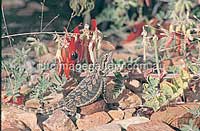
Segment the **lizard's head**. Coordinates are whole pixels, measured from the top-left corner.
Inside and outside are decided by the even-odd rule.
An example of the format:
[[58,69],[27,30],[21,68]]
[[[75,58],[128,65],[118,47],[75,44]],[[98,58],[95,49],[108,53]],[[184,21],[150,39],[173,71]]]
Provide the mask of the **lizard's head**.
[[109,67],[112,67],[108,65],[111,64],[112,58],[112,54],[114,53],[110,52],[106,52],[102,54],[100,58],[98,63],[100,64],[100,70],[99,71],[100,75],[104,75],[108,74],[110,70]]

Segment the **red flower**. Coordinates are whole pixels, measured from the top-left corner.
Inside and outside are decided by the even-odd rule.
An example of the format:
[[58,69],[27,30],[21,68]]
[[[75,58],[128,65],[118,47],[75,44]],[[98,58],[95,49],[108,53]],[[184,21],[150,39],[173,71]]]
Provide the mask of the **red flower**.
[[[14,100],[14,97],[10,98],[10,100],[8,101],[5,102],[8,103],[19,105],[22,105],[24,101],[25,97],[23,95],[19,95],[21,96],[17,96]],[[5,96],[4,99],[5,99],[9,96]]]
[[128,35],[126,40],[122,42],[125,43],[123,44],[129,43],[129,42],[134,40],[141,35],[141,34],[143,30],[143,26],[145,25],[145,22],[137,22],[133,25],[132,30],[132,32]]
[[[80,33],[79,26],[76,26],[73,31],[76,36],[71,36],[70,38],[67,34],[66,36],[64,44],[65,45],[61,47],[61,58],[58,58],[57,63],[58,61],[58,74],[61,76],[63,72],[63,70],[66,77],[67,78],[69,78],[71,65],[73,66],[74,65],[78,63],[79,63],[84,60],[84,55],[86,54],[85,58],[86,56],[87,61],[91,62],[89,53],[88,48],[88,44],[89,42],[93,42],[93,50],[95,46],[93,41],[90,41],[91,39],[89,41],[84,39],[82,41],[80,38]],[[97,24],[95,19],[92,19],[91,22],[91,31],[93,32],[97,30]]]
[[181,34],[177,33],[176,34],[176,38],[177,36],[176,40],[177,48],[178,46],[177,50],[180,55],[181,51]]
[[95,19],[92,19],[91,22],[91,31],[95,31],[97,28],[97,23]]
[[77,26],[75,27],[73,32],[79,34],[80,33],[79,26]]
[[171,44],[174,38],[174,34],[173,31],[170,35],[169,39],[164,43],[166,44],[164,44],[167,49]]

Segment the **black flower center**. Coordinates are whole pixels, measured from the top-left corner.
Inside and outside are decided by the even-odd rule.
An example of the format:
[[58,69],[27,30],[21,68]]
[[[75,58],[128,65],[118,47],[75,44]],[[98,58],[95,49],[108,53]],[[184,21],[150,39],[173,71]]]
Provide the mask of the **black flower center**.
[[77,52],[73,52],[71,56],[72,60],[76,60],[78,57],[78,56]]

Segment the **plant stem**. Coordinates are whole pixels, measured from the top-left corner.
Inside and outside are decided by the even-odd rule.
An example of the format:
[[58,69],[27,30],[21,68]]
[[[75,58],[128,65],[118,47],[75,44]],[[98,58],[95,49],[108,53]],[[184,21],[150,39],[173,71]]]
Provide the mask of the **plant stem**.
[[143,38],[142,42],[143,46],[143,61],[146,62],[146,48],[148,39],[147,36],[147,32],[143,26],[143,30],[142,34]]
[[47,24],[42,30],[43,31],[56,19],[59,17],[59,14],[56,16],[48,23]]
[[71,13],[71,16],[69,20],[67,25],[66,30],[67,31],[72,20],[75,16],[76,15],[74,11]]
[[[3,36],[0,38],[3,39],[12,37],[23,36],[30,35],[34,35],[47,34],[65,34],[65,32],[30,32],[28,33],[22,33],[9,35]],[[69,35],[73,35],[75,33],[68,33]]]
[[142,11],[142,6],[139,6],[139,11],[138,9],[139,17],[138,19],[141,20],[143,16],[142,17],[143,9]]
[[198,57],[198,61],[200,61],[200,42],[198,42],[199,53]]
[[147,44],[145,39],[147,38],[143,38],[143,61],[146,62],[146,46]]
[[[8,77],[11,85],[13,94],[14,94],[14,86],[10,77],[11,76]],[[5,64],[4,63],[3,61],[2,64],[4,67],[7,73],[9,74],[8,70]]]
[[158,50],[158,46],[157,45],[158,37],[155,35],[154,34],[153,41],[155,53],[156,65],[156,66],[159,77],[160,75],[159,63]]
[[42,4],[41,9],[41,15],[40,28],[40,32],[42,32],[43,27],[42,29],[43,25],[43,21],[44,13],[44,6],[45,0],[42,1],[44,2],[41,2],[41,6]]
[[[4,12],[3,6],[2,4],[2,8],[1,6],[3,20],[5,27],[6,35],[9,36],[8,27],[7,28],[6,20]],[[14,50],[12,45],[11,38],[9,37],[8,38],[10,46],[12,49],[13,54],[14,54]]]

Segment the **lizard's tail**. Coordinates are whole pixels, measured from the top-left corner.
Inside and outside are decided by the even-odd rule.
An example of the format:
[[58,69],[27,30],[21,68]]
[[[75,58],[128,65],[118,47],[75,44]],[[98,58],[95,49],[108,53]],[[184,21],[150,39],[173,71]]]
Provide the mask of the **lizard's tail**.
[[37,113],[49,115],[53,113],[53,111],[57,110],[55,109],[60,109],[60,108],[64,106],[62,105],[61,105],[58,103],[56,104],[54,104],[54,105],[44,109],[40,108],[36,110],[38,111],[34,112]]
[[12,107],[14,107],[18,109],[20,109],[26,112],[29,112],[37,114],[40,113],[40,114],[49,115],[53,113],[53,111],[61,107],[63,105],[56,104],[53,106],[45,109],[39,108],[37,109],[33,108],[29,108],[24,105],[20,105],[9,103],[1,103],[1,105]]

